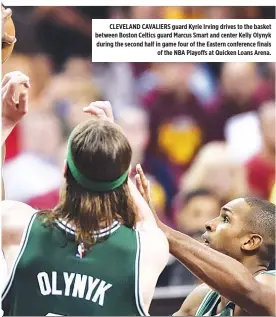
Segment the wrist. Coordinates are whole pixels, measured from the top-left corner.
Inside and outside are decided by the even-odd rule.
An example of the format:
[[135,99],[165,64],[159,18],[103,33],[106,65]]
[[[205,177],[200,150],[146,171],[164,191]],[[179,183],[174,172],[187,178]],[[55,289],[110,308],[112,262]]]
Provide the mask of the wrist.
[[159,227],[163,232],[166,236],[168,238],[170,234],[170,228],[167,226],[162,222],[158,219],[156,220],[157,222],[158,227]]
[[6,153],[6,147],[5,142],[2,146],[2,159],[1,157],[2,161],[2,166],[4,164]]
[[1,145],[3,145],[6,141],[6,140],[16,125],[16,123],[10,121],[3,118],[2,117],[1,124],[2,125],[1,127],[2,137],[1,142],[2,140]]
[[2,130],[5,129],[13,129],[17,123],[18,122],[15,122],[7,118],[3,117],[2,118],[1,120],[2,124]]

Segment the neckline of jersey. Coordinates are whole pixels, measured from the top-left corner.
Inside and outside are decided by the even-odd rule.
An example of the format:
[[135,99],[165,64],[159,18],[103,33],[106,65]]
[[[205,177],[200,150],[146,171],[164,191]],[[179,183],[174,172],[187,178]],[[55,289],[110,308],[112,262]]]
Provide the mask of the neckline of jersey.
[[[98,238],[101,238],[111,234],[118,230],[120,227],[120,223],[116,220],[114,220],[111,226],[109,226],[93,233],[93,237],[94,236]],[[58,227],[62,229],[68,233],[73,234],[71,235],[76,235],[76,228],[70,224],[65,220],[61,219],[56,219],[55,222],[58,226]]]

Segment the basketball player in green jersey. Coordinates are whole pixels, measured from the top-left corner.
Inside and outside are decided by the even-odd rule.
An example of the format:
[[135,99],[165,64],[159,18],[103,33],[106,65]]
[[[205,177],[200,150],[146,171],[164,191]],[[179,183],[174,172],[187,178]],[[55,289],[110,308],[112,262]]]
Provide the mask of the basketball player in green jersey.
[[[233,200],[222,207],[220,216],[206,223],[206,231],[203,236],[205,243],[203,244],[182,233],[176,231],[163,224],[154,213],[159,226],[167,236],[170,247],[170,252],[194,274],[205,283],[195,288],[193,292],[187,297],[179,311],[173,315],[178,316],[225,316],[266,315],[275,316],[276,311],[275,307],[276,291],[275,284],[276,280],[275,271],[268,271],[268,267],[275,257],[275,205],[267,201],[247,197]],[[148,183],[140,166],[138,166],[136,178],[136,185],[146,201],[150,204],[150,195]]]
[[[147,315],[158,277],[166,265],[169,255],[167,238],[158,227],[150,209],[135,186],[128,178],[131,158],[131,149],[128,141],[118,126],[113,123],[112,110],[108,102],[94,102],[83,110],[97,117],[77,126],[69,137],[67,159],[64,171],[65,185],[61,192],[60,201],[54,210],[37,212],[27,205],[19,202],[4,201],[1,203],[3,246],[4,253],[11,276],[3,293],[3,309],[5,315],[40,315],[85,315],[89,316],[112,315]],[[2,85],[3,106],[2,111],[2,145],[15,125],[27,111],[27,90],[29,86],[29,79],[21,73],[13,73],[5,76]],[[14,92],[19,85],[25,86],[25,91],[20,94],[18,105],[14,101]]]

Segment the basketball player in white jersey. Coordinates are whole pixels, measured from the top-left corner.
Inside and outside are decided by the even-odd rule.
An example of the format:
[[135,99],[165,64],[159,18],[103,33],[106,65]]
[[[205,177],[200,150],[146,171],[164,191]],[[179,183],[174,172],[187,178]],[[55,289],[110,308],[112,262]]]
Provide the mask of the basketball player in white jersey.
[[[1,205],[2,227],[2,246],[10,277],[8,284],[3,295],[3,307],[5,315],[45,315],[49,313],[69,315],[91,315],[96,314],[113,315],[122,314],[143,315],[148,313],[157,280],[167,263],[169,255],[168,243],[166,237],[158,227],[150,209],[135,186],[128,178],[128,165],[120,177],[114,182],[89,179],[80,170],[83,166],[77,166],[77,157],[75,151],[77,144],[86,132],[94,135],[93,144],[101,148],[102,141],[108,145],[102,150],[108,152],[108,148],[112,148],[113,160],[117,151],[127,151],[127,162],[130,162],[129,145],[121,130],[114,123],[111,105],[107,102],[95,102],[83,109],[88,115],[92,115],[98,119],[82,124],[74,130],[69,140],[67,160],[64,171],[66,185],[59,206],[51,212],[40,215],[45,220],[40,223],[36,211],[22,202],[2,200]],[[106,279],[110,277],[117,281],[118,285],[108,286],[111,290],[107,289],[103,305],[103,289],[95,291],[94,297],[88,292],[84,300],[80,284],[77,280],[78,270],[87,270],[79,278],[81,282],[88,281],[93,273],[85,263],[91,261],[91,266],[100,261],[101,254],[106,259],[105,249],[114,252],[113,243],[120,245],[115,236],[124,233],[132,237],[132,232],[128,230],[134,230],[140,239],[139,248],[132,266],[141,267],[128,277],[122,269],[112,266],[112,261],[124,264],[124,259],[110,258],[97,266],[99,276],[93,276],[91,281],[99,281],[102,275]],[[28,113],[28,90],[30,86],[29,78],[20,72],[6,74],[2,82],[2,150],[4,150],[6,139],[16,125]],[[79,209],[70,204],[64,209],[64,200],[73,185],[81,193],[87,190],[86,198],[93,189],[91,196],[94,203],[99,201],[97,189],[102,192],[107,188],[112,193],[111,185],[117,188],[114,190],[115,208],[119,206],[118,200],[124,201],[125,210],[112,210],[112,200],[102,202],[102,212],[107,208],[117,220],[112,224],[109,219],[97,219],[96,215],[101,215],[101,210],[93,210],[85,205]],[[71,233],[74,241],[69,239],[63,248],[70,248],[77,254],[66,254],[71,257],[65,261],[58,255],[65,251],[51,242],[52,236],[67,238]],[[127,256],[131,249],[138,250],[138,245],[132,241],[120,241],[123,246],[120,251]],[[110,168],[114,162],[101,162],[102,173],[113,172]],[[136,286],[126,296],[126,302],[121,295],[134,281]],[[65,265],[70,273],[65,273],[54,281],[59,271]],[[90,232],[87,223],[94,227],[97,221],[100,231]],[[97,236],[103,236],[107,230],[111,235],[105,239],[97,241]],[[114,146],[107,144],[114,136],[119,140]],[[100,176],[98,168],[95,164],[89,168]],[[19,86],[25,88],[16,98],[15,93]],[[130,193],[126,200],[124,194],[120,193],[120,188]],[[87,250],[86,245],[87,240],[92,244],[92,251]],[[82,214],[82,208],[94,214],[90,218],[89,214]],[[52,246],[51,256],[46,254],[48,245]],[[89,155],[89,142],[83,150]],[[134,228],[125,227],[124,223],[134,224]],[[75,287],[74,291],[68,286],[69,282]],[[92,129],[99,129],[99,137],[97,142],[97,132]],[[51,226],[44,225],[44,221],[51,222]],[[113,268],[115,272],[119,277],[112,276]],[[97,258],[93,258],[94,252],[99,254]],[[90,135],[85,134],[85,143]],[[32,299],[28,293],[35,294]],[[129,306],[128,299],[134,303]],[[38,266],[41,272],[35,272]],[[77,223],[78,216],[82,222]],[[78,197],[74,197],[73,201],[77,201]],[[51,221],[57,214],[58,218]],[[53,264],[56,256],[58,260]],[[66,302],[68,295],[70,301]],[[112,302],[112,296],[116,302]],[[44,239],[46,233],[48,238]],[[26,274],[28,278],[25,282]],[[28,251],[29,246],[32,250]]]

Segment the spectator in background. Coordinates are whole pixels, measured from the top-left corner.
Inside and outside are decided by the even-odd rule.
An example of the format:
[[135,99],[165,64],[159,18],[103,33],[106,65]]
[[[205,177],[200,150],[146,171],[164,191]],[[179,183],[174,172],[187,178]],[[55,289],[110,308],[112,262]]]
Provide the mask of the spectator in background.
[[10,72],[16,71],[20,71],[28,75],[31,79],[32,86],[29,93],[30,103],[31,108],[39,106],[39,102],[38,102],[40,94],[44,88],[50,80],[52,75],[52,67],[50,59],[43,55],[39,55],[31,56],[17,53],[13,53],[11,57],[2,65],[2,73],[3,75]]
[[224,139],[224,127],[227,120],[231,117],[235,115],[249,111],[258,109],[258,108],[262,102],[274,99],[275,95],[274,86],[271,85],[271,81],[266,80],[260,76],[257,63],[224,63],[222,68],[221,77],[221,85],[217,100],[207,107],[213,111],[213,128],[209,136],[208,140],[220,140]]
[[227,144],[223,142],[210,142],[202,148],[196,157],[191,166],[182,179],[181,191],[184,192],[196,190],[202,188],[212,191],[222,203],[226,202],[238,197],[244,196],[247,192],[247,187],[245,171],[242,165],[233,160],[231,154],[228,150]]
[[108,100],[112,103],[114,111],[116,111],[124,104],[137,104],[137,98],[136,94],[137,84],[136,78],[134,76],[132,67],[130,63],[94,63],[92,73],[95,80],[99,88],[102,92],[105,100]]
[[[35,208],[49,208],[56,203],[49,194],[61,185],[62,177],[62,171],[58,168],[56,155],[63,140],[60,122],[53,112],[46,110],[38,109],[40,110],[33,110],[22,122],[21,131],[21,139],[23,143],[24,151],[6,163],[3,169],[3,176],[5,181],[6,195],[7,199],[16,200],[28,203]],[[46,194],[48,200],[44,199]]]
[[205,111],[191,91],[189,83],[190,79],[194,72],[195,65],[191,63],[159,63],[154,65],[153,69],[158,79],[157,89],[151,92],[144,99],[144,106],[149,112],[151,135],[150,141],[148,147],[146,163],[149,169],[150,173],[154,174],[160,183],[165,187],[169,200],[176,194],[179,180],[184,171],[186,170],[200,147],[205,141],[205,135],[208,122]]
[[107,7],[96,6],[92,7],[65,7],[50,6],[46,7],[36,7],[34,14],[36,36],[39,42],[40,48],[52,58],[55,70],[59,72],[67,58],[74,56],[79,56],[87,58],[91,56],[92,19],[109,17],[109,8]]
[[139,107],[135,106],[121,106],[115,113],[116,123],[122,128],[130,143],[132,148],[132,159],[131,164],[134,168],[138,163],[143,164],[144,161],[145,151],[149,141],[150,135],[149,124],[149,120],[148,113],[143,109]]
[[205,231],[205,223],[210,220],[218,216],[221,207],[221,203],[217,197],[211,191],[204,189],[198,189],[180,195],[175,202],[174,207],[174,217],[176,225],[176,229],[198,240],[201,240],[201,236]]
[[251,195],[260,197],[260,198],[268,200],[270,196],[273,185],[275,182],[275,101],[270,101],[264,103],[259,109],[258,114],[261,134],[262,136],[262,148],[260,152],[252,157],[246,164],[247,177],[249,189]]
[[[41,104],[40,94],[51,78],[52,72],[51,62],[46,56],[40,55],[31,56],[20,54],[14,52],[10,58],[2,65],[2,75],[14,71],[20,71],[28,75],[31,79],[31,87],[29,91],[29,102],[30,108],[38,108]],[[21,151],[20,136],[20,127],[18,124],[13,130],[8,139],[6,144],[7,144],[6,162],[15,157]]]
[[[148,178],[151,184],[152,202],[156,211],[163,221],[168,224],[172,224],[169,219],[166,213],[167,211],[167,205],[166,207],[167,199],[166,194],[164,189],[154,176],[147,172],[147,167],[144,163],[145,155],[145,151],[149,141],[150,136],[149,121],[148,115],[146,111],[140,107],[134,106],[122,106],[118,108],[115,114],[116,122],[119,126],[120,125],[128,139],[132,148],[132,157],[131,166],[135,169],[136,164],[141,164],[145,167],[145,171]],[[134,169],[134,176],[136,173]]]
[[82,110],[82,108],[94,100],[102,100],[102,95],[97,85],[91,76],[90,69],[91,64],[86,60],[75,58],[67,60],[63,71],[57,75],[53,76],[41,95],[42,100],[41,105],[42,107],[52,109],[62,121],[66,138],[74,126],[87,119]]
[[257,111],[252,111],[247,112],[236,115],[232,117],[227,120],[224,129],[224,133],[226,141],[234,159],[243,164],[247,161],[254,155],[260,151],[262,142],[259,128]]
[[[47,136],[51,140],[45,148],[47,149],[50,145],[53,149],[51,152],[52,164],[51,168],[55,170],[55,180],[51,185],[47,185],[50,179],[48,175],[40,182],[36,179],[39,184],[35,190],[33,190],[34,194],[30,196],[26,202],[33,207],[45,209],[53,208],[57,204],[59,197],[59,192],[60,184],[63,180],[62,175],[62,171],[67,148],[67,139],[72,129],[81,122],[87,120],[87,115],[86,117],[81,109],[92,101],[100,99],[100,94],[96,87],[89,77],[85,77],[85,72],[79,67],[77,72],[75,72],[75,76],[70,76],[70,73],[76,62],[79,66],[83,65],[76,60],[70,62],[70,68],[69,65],[60,76],[55,76],[43,94],[45,102],[42,112],[47,115],[40,129],[50,129],[50,125],[53,125],[52,129],[53,137]],[[35,154],[39,153],[39,157],[35,158],[41,163],[37,165],[37,175],[46,172],[50,168],[45,165],[50,156],[48,150],[46,154],[40,149]],[[40,124],[40,119],[33,118],[31,114],[25,119],[30,121],[26,123],[27,127],[32,125],[32,120],[37,120],[37,124]],[[35,136],[34,140],[27,138],[28,142],[35,142],[39,139]],[[34,149],[34,146],[26,146],[26,148]],[[55,132],[58,136],[53,141]]]
[[[174,218],[176,223],[177,230],[187,234],[201,242],[201,236],[205,231],[205,223],[211,219],[213,219],[219,215],[221,203],[217,197],[211,191],[203,189],[198,189],[190,192],[180,194],[175,203],[175,214]],[[195,276],[178,261],[174,261],[170,268],[170,272],[169,285],[174,285],[193,284],[199,282]]]
[[62,100],[65,101],[72,101],[73,103],[81,99],[94,98],[100,98],[101,94],[91,74],[91,62],[85,59],[76,58],[72,58],[68,59],[63,68],[62,72],[55,74],[44,88],[41,95],[41,98],[43,102],[43,106],[50,108],[54,105]]

